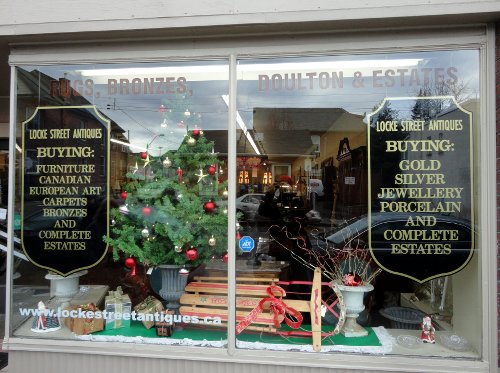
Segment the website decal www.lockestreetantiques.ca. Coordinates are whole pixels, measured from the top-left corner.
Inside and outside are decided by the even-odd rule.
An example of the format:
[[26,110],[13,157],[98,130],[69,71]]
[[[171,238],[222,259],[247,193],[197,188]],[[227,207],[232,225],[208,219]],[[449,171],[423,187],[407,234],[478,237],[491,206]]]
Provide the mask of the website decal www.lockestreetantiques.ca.
[[43,316],[47,317],[70,318],[75,318],[92,319],[90,318],[109,320],[121,320],[144,321],[165,322],[169,324],[180,323],[203,324],[211,324],[220,325],[222,322],[221,318],[216,316],[206,316],[202,318],[195,316],[171,314],[167,314],[158,312],[152,313],[140,313],[135,311],[122,313],[118,312],[98,311],[84,310],[80,308],[76,309],[63,309],[59,306],[57,310],[47,309],[43,310],[37,309],[19,308],[19,311],[22,316],[29,316],[38,317]]

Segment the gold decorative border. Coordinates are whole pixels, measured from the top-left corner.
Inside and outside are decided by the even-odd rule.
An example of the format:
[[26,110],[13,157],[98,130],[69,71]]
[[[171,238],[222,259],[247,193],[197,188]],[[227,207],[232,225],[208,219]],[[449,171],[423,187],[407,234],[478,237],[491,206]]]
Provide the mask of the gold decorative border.
[[[368,170],[368,246],[372,257],[379,267],[387,272],[409,278],[419,283],[423,283],[433,279],[454,274],[462,270],[470,261],[474,253],[476,236],[475,221],[474,188],[473,182],[474,180],[473,154],[473,129],[472,112],[465,110],[456,100],[454,96],[430,96],[426,97],[386,97],[381,103],[377,110],[367,115],[367,126]],[[470,123],[469,130],[469,148],[470,186],[471,220],[471,247],[469,255],[462,266],[452,271],[436,275],[420,280],[412,276],[402,273],[390,270],[384,267],[377,259],[373,252],[371,241],[372,236],[371,231],[372,226],[371,221],[372,192],[371,177],[371,148],[370,129],[371,117],[378,113],[385,105],[389,101],[431,100],[430,99],[452,100],[457,108],[467,115],[468,115]]]
[[65,277],[77,272],[94,267],[96,265],[103,260],[107,253],[108,249],[108,244],[106,244],[106,249],[103,254],[94,264],[79,268],[66,273],[63,273],[50,267],[41,265],[35,262],[29,255],[25,247],[23,239],[24,237],[24,199],[25,159],[25,126],[37,115],[40,110],[67,109],[82,109],[93,110],[96,116],[101,119],[103,124],[107,131],[106,156],[107,167],[106,168],[106,203],[107,207],[106,228],[106,233],[109,237],[110,204],[110,147],[111,121],[100,113],[95,105],[84,105],[80,106],[57,106],[37,107],[32,115],[26,120],[21,123],[22,140],[21,149],[21,178],[21,212],[20,217],[21,235],[20,239],[22,248],[24,253],[31,263],[40,268],[46,269],[62,276]]

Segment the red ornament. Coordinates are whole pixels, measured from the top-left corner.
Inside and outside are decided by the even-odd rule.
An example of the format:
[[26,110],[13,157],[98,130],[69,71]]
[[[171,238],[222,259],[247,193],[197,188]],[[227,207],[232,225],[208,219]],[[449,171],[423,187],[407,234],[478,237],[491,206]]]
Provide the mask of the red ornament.
[[135,276],[136,274],[136,262],[134,258],[132,257],[130,257],[125,260],[125,266],[130,269],[132,269],[130,276]]
[[204,204],[204,208],[205,212],[210,213],[214,211],[216,207],[215,203],[211,201],[209,201]]
[[143,206],[142,212],[144,216],[150,216],[151,212],[151,208],[149,206],[145,206],[144,208]]
[[147,159],[148,155],[148,153],[146,152],[141,152],[140,154],[140,158],[144,160]]
[[186,251],[186,257],[189,261],[193,261],[197,259],[198,255],[197,249],[193,247]]
[[164,113],[165,111],[166,110],[164,105],[162,104],[161,103],[159,110],[160,113]]
[[128,195],[127,191],[122,191],[120,195],[120,198],[124,200],[126,199]]
[[223,257],[223,262],[227,264],[228,262],[228,253],[225,253]]
[[214,175],[216,173],[216,169],[215,165],[210,165],[212,166],[209,166],[207,171],[210,175]]
[[182,183],[183,177],[183,171],[179,166],[176,172],[177,176],[178,174],[178,179],[179,183]]
[[343,276],[342,283],[347,286],[358,286],[362,285],[363,281],[361,277],[358,274],[348,273]]
[[193,136],[198,137],[200,134],[200,130],[196,128],[194,130],[193,128],[192,134]]

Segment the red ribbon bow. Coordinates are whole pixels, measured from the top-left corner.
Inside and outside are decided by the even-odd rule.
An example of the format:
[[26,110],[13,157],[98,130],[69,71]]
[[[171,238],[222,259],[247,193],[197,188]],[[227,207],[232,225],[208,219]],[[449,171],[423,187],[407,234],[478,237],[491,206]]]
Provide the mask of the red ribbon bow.
[[[299,328],[303,320],[302,314],[294,309],[288,306],[283,302],[282,297],[285,293],[281,287],[272,285],[265,290],[269,296],[268,298],[263,298],[259,303],[236,327],[236,335],[240,334],[247,326],[253,322],[262,311],[266,302],[270,302],[270,309],[273,313],[273,321],[276,328],[280,328],[281,324],[279,320],[279,316],[282,315],[287,325],[294,329]],[[273,294],[273,290],[278,292],[281,294],[278,298]]]

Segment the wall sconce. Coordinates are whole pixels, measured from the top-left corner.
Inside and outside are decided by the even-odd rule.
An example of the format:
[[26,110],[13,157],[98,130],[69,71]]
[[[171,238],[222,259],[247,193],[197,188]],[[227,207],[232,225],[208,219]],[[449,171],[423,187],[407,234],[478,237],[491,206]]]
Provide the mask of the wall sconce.
[[263,181],[261,182],[265,185],[269,185],[272,184],[272,172],[268,171],[265,171],[263,175]]
[[249,184],[249,175],[248,171],[241,171],[239,172],[238,183],[241,184]]

